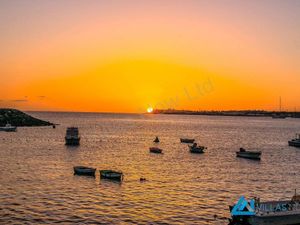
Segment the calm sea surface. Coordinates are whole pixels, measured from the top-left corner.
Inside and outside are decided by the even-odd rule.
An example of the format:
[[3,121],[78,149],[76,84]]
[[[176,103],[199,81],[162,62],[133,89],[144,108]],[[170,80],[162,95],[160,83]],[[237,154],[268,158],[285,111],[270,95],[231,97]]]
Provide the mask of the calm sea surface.
[[[52,224],[56,223],[69,224],[226,224],[226,217],[229,217],[228,206],[233,203],[242,195],[250,198],[256,196],[263,200],[288,199],[293,195],[295,187],[300,190],[300,149],[287,146],[287,141],[300,131],[300,119],[275,120],[270,118],[217,117],[201,116],[96,114],[88,113],[44,113],[30,112],[31,115],[60,124],[55,130],[50,127],[21,128],[15,133],[0,132],[0,224]],[[122,184],[100,180],[98,172],[96,178],[92,178],[72,175],[74,165],[83,165],[95,167],[99,169],[114,169],[124,171],[125,178]],[[79,126],[82,139],[79,147],[66,147],[63,142],[66,128],[72,125]],[[179,137],[193,137],[201,144],[208,147],[207,153],[200,155],[190,154],[187,146],[179,142]],[[235,153],[240,147],[262,150],[263,154],[260,162],[235,157]],[[153,145],[152,141],[157,134],[161,140],[160,147],[164,149],[164,155],[150,154],[148,148]],[[139,182],[140,177],[147,177],[147,182]]]

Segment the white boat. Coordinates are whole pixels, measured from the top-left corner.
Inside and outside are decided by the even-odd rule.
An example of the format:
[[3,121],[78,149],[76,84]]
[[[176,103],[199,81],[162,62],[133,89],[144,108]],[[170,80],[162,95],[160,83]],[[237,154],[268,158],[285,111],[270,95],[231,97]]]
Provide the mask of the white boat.
[[300,134],[296,134],[296,138],[291,140],[288,142],[289,146],[300,147]]
[[274,201],[262,202],[258,199],[253,199],[248,201],[243,197],[231,208],[231,217],[229,225],[245,225],[243,224],[252,225],[295,225],[300,224],[300,196],[295,194],[291,200],[281,201]]
[[242,148],[241,147],[239,152],[236,152],[236,156],[238,157],[250,159],[259,160],[261,159],[261,156],[262,152],[260,151],[246,151],[246,150]]
[[7,123],[6,126],[2,127],[0,127],[0,131],[13,132],[14,132],[18,129],[17,128],[16,126],[11,126],[11,124]]

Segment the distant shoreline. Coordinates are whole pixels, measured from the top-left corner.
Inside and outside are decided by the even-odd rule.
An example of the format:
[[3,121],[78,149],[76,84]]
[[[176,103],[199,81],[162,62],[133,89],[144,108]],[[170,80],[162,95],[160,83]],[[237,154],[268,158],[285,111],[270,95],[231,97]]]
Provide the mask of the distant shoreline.
[[280,112],[273,111],[255,110],[238,110],[218,111],[197,111],[183,110],[167,109],[165,110],[157,109],[152,112],[152,114],[158,114],[179,115],[199,115],[220,116],[237,116],[242,117],[240,116],[253,117],[274,117],[279,116],[283,117],[300,118],[300,112],[288,112],[284,111]]

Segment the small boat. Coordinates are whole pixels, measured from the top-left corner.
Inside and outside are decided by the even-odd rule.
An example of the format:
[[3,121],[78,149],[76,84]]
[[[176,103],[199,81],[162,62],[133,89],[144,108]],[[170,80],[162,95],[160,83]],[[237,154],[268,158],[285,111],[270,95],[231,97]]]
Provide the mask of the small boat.
[[79,132],[77,127],[69,127],[68,129],[67,127],[65,139],[65,144],[71,146],[76,146],[80,144],[80,139]]
[[194,145],[189,146],[189,149],[191,153],[195,153],[199,154],[204,153],[204,150],[207,149],[206,147],[202,146],[198,146],[197,143],[192,144]]
[[245,225],[243,224],[252,225],[300,225],[300,209],[299,204],[300,196],[295,194],[291,200],[276,201],[260,202],[260,198],[255,198],[247,201],[245,197],[241,197],[237,203],[233,206],[230,206],[231,217],[229,220],[229,225]]
[[272,116],[273,119],[286,119],[287,118],[286,114],[282,113],[282,112],[281,108],[282,110],[281,96],[279,99],[279,112],[273,113]]
[[100,178],[103,179],[108,179],[122,181],[124,176],[122,172],[110,170],[100,170]]
[[155,143],[159,143],[160,141],[158,137],[157,136],[153,142]]
[[274,113],[272,116],[273,119],[286,119],[287,117],[287,116],[281,113],[277,114],[279,113]]
[[141,177],[140,180],[140,182],[144,182],[148,180],[147,179],[143,177]]
[[74,174],[79,175],[91,176],[95,176],[96,169],[94,168],[87,167],[83,166],[75,166],[74,169]]
[[291,140],[288,142],[289,146],[298,147],[300,147],[300,134],[296,134],[296,138]]
[[239,152],[236,152],[236,156],[238,157],[250,159],[259,160],[261,159],[261,153],[262,155],[261,151],[246,151],[246,150],[242,148],[241,147]]
[[195,141],[195,139],[181,138],[180,137],[180,142],[183,143],[194,143]]
[[150,147],[149,149],[151,153],[156,153],[161,154],[163,150],[157,147]]
[[6,126],[2,127],[0,127],[0,131],[13,132],[15,132],[17,129],[17,127],[15,126],[10,125],[12,124],[7,123]]

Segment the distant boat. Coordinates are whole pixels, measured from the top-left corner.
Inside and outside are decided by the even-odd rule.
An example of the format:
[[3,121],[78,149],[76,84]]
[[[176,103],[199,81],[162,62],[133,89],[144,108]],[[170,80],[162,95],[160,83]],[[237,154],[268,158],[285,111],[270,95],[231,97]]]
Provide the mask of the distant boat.
[[234,206],[230,206],[231,216],[229,220],[229,225],[300,225],[300,210],[299,205],[300,201],[300,196],[295,194],[290,200],[276,201],[260,202],[260,199],[256,198],[252,199],[248,201],[242,196]]
[[16,126],[11,126],[11,124],[7,123],[6,126],[2,127],[0,127],[0,131],[13,132],[14,132],[18,129],[17,128]]
[[155,143],[159,143],[160,141],[158,137],[157,136],[153,142]]
[[100,178],[103,179],[108,179],[122,181],[124,176],[122,172],[121,171],[105,170],[100,170]]
[[241,147],[239,152],[236,152],[236,156],[238,157],[250,159],[259,160],[261,159],[261,153],[262,155],[261,151],[246,151],[246,150],[242,148]]
[[282,113],[282,105],[281,96],[279,99],[279,112],[278,113],[274,113],[272,116],[273,119],[284,119],[288,117],[286,115]]
[[80,143],[80,139],[79,132],[77,127],[70,127],[68,128],[67,128],[66,132],[65,141],[66,145],[75,146],[79,145]]
[[183,143],[194,143],[195,141],[195,139],[181,138],[180,137],[180,142]]
[[206,147],[202,146],[198,146],[197,143],[192,144],[194,145],[189,146],[189,149],[191,153],[195,153],[199,154],[204,153],[204,150],[207,149]]
[[72,169],[74,169],[74,174],[79,175],[94,176],[95,176],[96,169],[94,168],[87,167],[83,166],[76,166]]
[[287,117],[287,116],[281,113],[274,113],[272,116],[273,119],[286,119]]
[[300,134],[296,134],[296,138],[291,140],[288,142],[289,146],[298,147],[300,147]]
[[150,147],[149,149],[151,153],[156,153],[161,154],[163,150],[157,147]]

